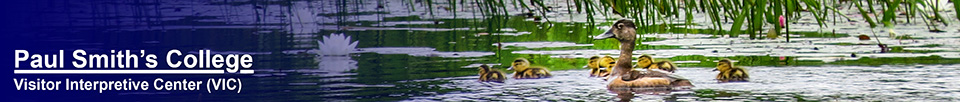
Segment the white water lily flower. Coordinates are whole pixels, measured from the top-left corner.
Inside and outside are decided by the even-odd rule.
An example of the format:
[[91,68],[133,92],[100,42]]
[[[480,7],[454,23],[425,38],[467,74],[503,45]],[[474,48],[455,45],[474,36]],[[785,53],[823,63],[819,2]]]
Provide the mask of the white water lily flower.
[[350,36],[347,36],[341,33],[342,34],[332,34],[328,36],[323,36],[322,41],[318,40],[319,51],[318,55],[325,55],[344,56],[354,52],[358,43],[358,41],[351,41],[351,40]]

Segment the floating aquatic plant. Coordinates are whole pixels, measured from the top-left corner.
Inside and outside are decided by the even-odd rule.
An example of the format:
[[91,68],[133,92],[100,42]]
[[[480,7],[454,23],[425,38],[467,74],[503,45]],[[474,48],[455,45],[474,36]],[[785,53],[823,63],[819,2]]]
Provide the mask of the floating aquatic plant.
[[331,56],[344,56],[354,52],[358,43],[357,41],[351,41],[351,37],[343,34],[332,34],[327,36],[323,36],[323,39],[318,41],[319,50],[318,55]]

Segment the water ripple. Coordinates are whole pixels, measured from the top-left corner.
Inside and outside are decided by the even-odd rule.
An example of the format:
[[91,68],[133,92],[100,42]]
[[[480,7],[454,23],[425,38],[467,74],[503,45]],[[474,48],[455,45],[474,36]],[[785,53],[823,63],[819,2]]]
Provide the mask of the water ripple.
[[[633,96],[633,100],[688,101],[797,101],[801,100],[840,101],[868,101],[872,100],[881,101],[887,100],[906,101],[927,100],[956,101],[960,98],[956,95],[959,90],[954,87],[960,85],[958,71],[959,65],[933,65],[920,68],[909,66],[890,66],[872,67],[850,66],[796,67],[747,67],[751,77],[750,82],[720,83],[713,79],[716,74],[711,68],[682,68],[678,70],[677,74],[687,77],[697,86],[691,91],[675,91],[657,95],[639,94]],[[521,100],[534,101],[612,101],[619,100],[618,95],[605,89],[607,82],[598,78],[587,76],[588,70],[566,70],[552,72],[556,76],[545,79],[527,79],[521,80],[509,79],[504,83],[489,83],[476,81],[476,76],[458,77],[454,79],[432,79],[436,80],[449,80],[453,82],[440,87],[462,89],[462,92],[413,97],[406,101],[517,101]]]

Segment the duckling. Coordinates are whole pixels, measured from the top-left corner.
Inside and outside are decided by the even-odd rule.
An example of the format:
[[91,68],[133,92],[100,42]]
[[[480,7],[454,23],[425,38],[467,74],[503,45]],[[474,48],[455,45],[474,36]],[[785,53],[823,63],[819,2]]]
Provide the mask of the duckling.
[[518,58],[513,62],[511,66],[508,70],[514,70],[514,78],[517,79],[530,79],[547,78],[552,76],[547,68],[541,67],[532,67],[531,68],[530,63],[527,59],[523,58]]
[[589,68],[591,69],[590,74],[591,77],[604,77],[608,75],[609,75],[609,71],[612,70],[611,66],[615,64],[615,60],[611,57],[608,55],[603,57],[595,56],[591,57],[588,61],[588,65],[583,67],[585,68]]
[[505,75],[500,71],[495,69],[490,69],[490,67],[488,65],[484,64],[479,67],[479,73],[478,73],[480,76],[479,81],[484,82],[498,82],[503,83],[505,79]]
[[636,66],[634,66],[634,68],[653,69],[657,69],[662,70],[672,73],[674,73],[676,69],[676,65],[669,61],[654,61],[651,56],[647,55],[643,55],[639,57],[638,56],[638,61]]
[[612,38],[617,39],[620,43],[620,56],[613,67],[610,77],[614,77],[608,86],[610,88],[635,87],[662,87],[693,86],[689,81],[689,80],[665,71],[659,70],[649,70],[643,71],[633,70],[631,63],[632,59],[631,59],[633,50],[635,46],[636,36],[636,26],[631,20],[621,19],[612,25],[611,29],[600,35],[594,37],[594,39],[603,39]]
[[616,60],[614,60],[614,58],[608,55],[605,56],[599,59],[598,63],[597,61],[599,67],[601,68],[605,68],[605,69],[598,73],[599,77],[604,77],[608,76],[613,69],[614,65],[616,65]]
[[723,59],[718,62],[717,68],[713,71],[720,71],[720,72],[716,77],[716,79],[721,81],[721,82],[742,81],[747,81],[749,77],[749,76],[744,68],[734,66],[732,62],[728,59]]
[[590,68],[590,76],[592,77],[596,77],[600,75],[598,74],[602,72],[601,71],[605,72],[605,70],[601,70],[599,64],[598,60],[599,61],[601,57],[597,56],[593,56],[588,59],[588,64],[582,68]]

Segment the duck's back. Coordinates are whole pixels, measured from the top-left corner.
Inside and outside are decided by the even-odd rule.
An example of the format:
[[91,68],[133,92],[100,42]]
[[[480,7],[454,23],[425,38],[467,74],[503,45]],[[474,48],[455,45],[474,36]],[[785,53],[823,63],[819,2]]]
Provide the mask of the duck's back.
[[724,71],[720,73],[717,77],[718,77],[718,80],[725,81],[746,81],[749,77],[748,73],[743,68],[737,67],[733,67],[728,71]]
[[525,70],[517,72],[516,73],[514,76],[515,78],[520,79],[530,79],[543,78],[547,78],[552,76],[546,68],[536,67],[531,67],[533,68],[528,68]]
[[683,86],[693,86],[688,79],[677,76],[672,74],[668,72],[656,70],[644,71],[632,70],[623,75],[619,78],[615,78],[608,86],[613,87],[661,87],[670,86],[674,87]]
[[614,78],[608,86],[609,87],[663,87],[670,86],[670,79],[657,77],[648,77],[644,78],[641,78],[633,80],[623,80],[623,78]]
[[505,77],[503,73],[499,71],[494,70],[489,72],[488,72],[481,75],[480,80],[480,81],[489,82],[503,82],[505,79]]
[[648,68],[650,69],[658,69],[670,72],[672,73],[675,72],[676,68],[677,68],[672,62],[668,61],[659,61],[654,63]]

